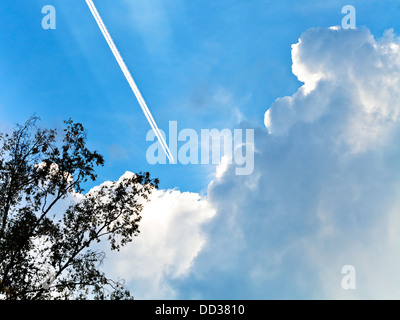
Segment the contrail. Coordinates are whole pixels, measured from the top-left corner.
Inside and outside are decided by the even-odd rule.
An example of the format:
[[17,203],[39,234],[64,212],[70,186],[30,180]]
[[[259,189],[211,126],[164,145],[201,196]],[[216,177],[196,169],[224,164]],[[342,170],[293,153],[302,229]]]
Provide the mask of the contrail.
[[170,162],[174,162],[173,157],[154,119],[135,82],[130,72],[120,54],[111,37],[92,0],[85,0],[94,17],[107,42],[119,65],[126,78],[140,105],[148,121],[159,141]]

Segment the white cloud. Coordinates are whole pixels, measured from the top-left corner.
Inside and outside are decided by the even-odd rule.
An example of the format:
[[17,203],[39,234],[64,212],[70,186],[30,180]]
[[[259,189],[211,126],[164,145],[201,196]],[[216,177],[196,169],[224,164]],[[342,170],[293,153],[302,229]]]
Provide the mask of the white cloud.
[[[144,206],[141,213],[142,219],[139,223],[140,234],[130,243],[122,247],[119,252],[111,251],[105,239],[95,247],[106,252],[106,258],[101,268],[110,279],[124,279],[135,299],[175,299],[177,294],[170,282],[176,280],[185,278],[195,259],[207,241],[207,237],[202,227],[212,219],[216,212],[205,198],[196,193],[186,192],[181,192],[177,190],[154,190],[149,197],[149,202],[139,200]],[[99,185],[94,187],[85,194],[73,192],[55,205],[52,212],[58,215],[63,214],[68,207],[80,201],[86,196],[94,196],[105,186],[109,188],[115,188],[125,179],[129,179],[135,174],[131,172],[125,172],[116,182],[106,181]],[[37,245],[43,248],[46,243],[45,239],[36,239]],[[54,172],[58,169],[52,166]],[[104,196],[105,200],[109,196]]]
[[140,223],[140,235],[133,242],[122,248],[120,252],[108,254],[106,269],[125,280],[131,289],[136,299],[172,299],[176,297],[176,293],[169,283],[169,280],[184,278],[196,257],[205,243],[206,237],[200,227],[212,218],[215,212],[204,198],[202,201],[197,193],[182,192],[175,190],[157,190],[150,196],[150,201],[145,206],[142,212],[143,219]]
[[[266,113],[265,123],[269,133],[264,129],[257,129],[255,135],[255,170],[251,176],[236,176],[234,166],[223,163],[218,167],[217,178],[210,183],[207,198],[201,198],[198,194],[169,190],[156,191],[142,213],[141,235],[120,252],[107,256],[106,271],[125,279],[137,299],[178,298],[235,299],[302,298],[399,298],[400,260],[397,253],[400,245],[400,182],[399,112],[400,108],[400,59],[398,53],[400,42],[391,32],[387,32],[382,39],[376,40],[367,29],[345,30],[338,28],[310,29],[302,35],[298,44],[293,46],[293,71],[304,84],[293,96],[278,99]],[[342,290],[341,285],[343,265],[353,265],[357,272],[357,291]]]
[[281,135],[287,133],[293,125],[303,122],[311,124],[321,122],[325,118],[332,118],[334,112],[340,120],[335,122],[341,132],[340,136],[335,134],[338,144],[342,143],[346,144],[350,152],[359,152],[385,143],[388,135],[398,120],[400,108],[398,97],[400,90],[399,81],[400,61],[398,41],[389,30],[382,40],[376,41],[367,29],[355,30],[329,29],[312,29],[305,33],[297,44],[293,45],[292,53],[293,65],[293,72],[304,85],[294,96],[278,99],[265,115],[265,123],[270,133]]
[[[270,134],[261,129],[256,131],[256,153],[254,175],[236,177],[232,166],[222,168],[224,172],[209,186],[208,197],[218,213],[207,228],[210,239],[199,255],[187,281],[179,285],[180,297],[229,298],[399,298],[400,261],[398,257],[400,222],[399,184],[400,178],[399,112],[400,108],[400,69],[399,40],[390,31],[377,41],[367,29],[345,30],[337,28],[307,30],[292,49],[293,72],[305,84],[292,96],[278,99],[265,114],[265,124]],[[357,290],[349,291],[341,289],[341,268],[347,264],[354,265],[357,271]]]

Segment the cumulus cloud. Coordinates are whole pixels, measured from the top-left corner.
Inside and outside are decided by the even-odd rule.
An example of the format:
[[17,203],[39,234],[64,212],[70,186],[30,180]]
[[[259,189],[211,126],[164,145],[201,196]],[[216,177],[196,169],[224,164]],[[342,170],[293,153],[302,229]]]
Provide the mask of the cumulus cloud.
[[207,222],[214,216],[215,212],[208,202],[200,197],[198,193],[181,192],[177,190],[157,190],[150,196],[150,201],[144,207],[140,224],[140,235],[131,243],[124,247],[117,253],[109,253],[105,267],[109,273],[125,279],[136,299],[174,299],[177,295],[170,282],[175,279],[180,279],[185,277],[192,265],[194,260],[206,242],[205,234],[201,229],[202,225]]
[[318,123],[326,119],[338,126],[334,136],[337,143],[346,145],[351,152],[358,152],[384,144],[393,127],[397,125],[400,108],[398,98],[400,90],[399,81],[400,64],[399,45],[392,32],[388,31],[381,40],[376,41],[368,29],[354,30],[330,29],[313,29],[303,34],[299,42],[292,46],[293,73],[305,84],[292,96],[278,99],[265,115],[265,123],[269,132],[275,135],[287,134],[293,125],[305,123],[311,124]]
[[[380,39],[375,39],[368,29],[346,30],[339,28],[307,30],[292,48],[293,72],[304,85],[291,96],[277,99],[265,114],[266,129],[257,129],[255,139],[256,152],[254,173],[249,176],[236,176],[232,166],[224,167],[218,179],[211,183],[208,190],[208,198],[218,213],[207,226],[208,242],[197,258],[188,278],[176,284],[182,298],[187,297],[228,299],[233,298],[399,298],[400,260],[397,253],[400,243],[400,205],[399,201],[400,173],[399,119],[400,101],[400,69],[399,40],[390,30]],[[341,270],[344,265],[353,265],[356,269],[357,290],[352,291],[341,288]]]
[[[210,183],[206,199],[195,193],[166,190],[156,191],[142,212],[141,235],[119,253],[109,253],[105,267],[107,272],[125,279],[137,299],[179,298],[232,299],[310,298],[399,298],[400,260],[397,254],[400,243],[400,148],[399,144],[400,75],[399,40],[390,30],[381,38],[376,40],[368,29],[344,30],[337,28],[307,30],[292,48],[293,72],[304,84],[291,96],[277,99],[265,114],[265,127],[255,131],[255,172],[249,176],[236,176],[234,166],[223,162],[217,170],[217,178]],[[341,271],[344,265],[353,265],[356,270],[356,290],[344,290],[341,286],[343,275]]]
[[[107,240],[95,246],[106,253],[106,258],[101,268],[105,271],[107,276],[113,279],[123,279],[136,299],[173,299],[177,297],[177,293],[170,282],[185,278],[193,264],[195,259],[207,241],[206,234],[202,229],[203,225],[211,220],[215,214],[215,210],[208,201],[197,193],[183,192],[176,190],[153,190],[148,200],[138,199],[143,206],[141,213],[142,219],[139,223],[140,234],[133,241],[122,247],[120,251],[111,251]],[[133,177],[134,173],[127,171],[116,182],[106,181],[99,185],[94,187],[85,194],[72,192],[53,207],[53,212],[61,217],[68,207],[81,201],[86,197],[96,196],[103,187],[114,189],[125,180]],[[46,238],[39,238],[35,240],[37,247],[44,249],[49,245]],[[55,165],[51,165],[51,174],[57,174],[59,168]],[[47,269],[43,270],[44,274],[51,274],[52,267],[50,265]],[[108,195],[103,195],[102,200],[109,201]],[[31,254],[36,257],[36,250]],[[44,167],[43,163],[38,167]],[[42,259],[41,256],[34,259]]]

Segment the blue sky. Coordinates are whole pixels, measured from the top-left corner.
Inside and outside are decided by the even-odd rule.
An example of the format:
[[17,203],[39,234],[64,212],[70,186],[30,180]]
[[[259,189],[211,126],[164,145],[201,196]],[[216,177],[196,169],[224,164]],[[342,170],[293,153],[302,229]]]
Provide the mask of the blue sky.
[[[327,27],[340,24],[343,1],[278,1],[251,1],[190,2],[180,1],[112,1],[97,1],[96,5],[161,129],[168,129],[168,120],[178,120],[178,128],[238,128],[238,121],[246,120],[251,128],[262,125],[263,114],[277,97],[288,95],[295,91],[300,84],[291,72],[290,46],[297,41],[302,32],[312,27]],[[163,187],[177,187],[183,190],[199,192],[208,186],[209,178],[204,169],[196,166],[149,166],[144,156],[149,143],[145,141],[145,135],[150,128],[84,1],[18,1],[2,4],[0,24],[2,30],[1,37],[0,61],[4,77],[1,82],[2,93],[0,105],[4,123],[21,122],[34,113],[41,117],[45,126],[61,126],[64,119],[71,117],[85,125],[89,133],[89,144],[106,155],[106,167],[100,170],[99,180],[116,179],[127,170],[135,171],[149,170],[160,179]],[[388,27],[396,29],[398,24],[395,12],[398,5],[395,1],[354,1],[357,6],[357,25],[366,25],[378,36]],[[54,5],[57,11],[57,29],[45,31],[41,27],[41,8],[48,3]]]
[[[326,205],[335,213],[335,203],[344,203],[336,212],[347,209],[363,221],[357,214],[369,207],[362,199],[370,199],[388,189],[387,198],[394,200],[397,180],[378,183],[376,177],[386,177],[389,168],[396,170],[397,148],[373,150],[354,131],[346,135],[346,146],[336,149],[346,160],[332,159],[325,148],[313,144],[317,139],[340,140],[350,129],[339,134],[331,127],[347,121],[356,129],[362,126],[355,116],[346,118],[342,112],[340,122],[314,114],[311,107],[327,103],[326,110],[337,110],[346,105],[365,105],[364,96],[375,89],[389,97],[395,96],[390,86],[379,90],[364,81],[370,76],[366,71],[374,60],[365,58],[369,51],[351,48],[360,41],[379,41],[386,29],[393,29],[393,35],[400,34],[400,3],[396,1],[305,1],[301,0],[265,1],[101,0],[94,2],[161,129],[167,130],[170,120],[178,120],[178,129],[251,128],[256,130],[256,147],[259,151],[253,177],[239,178],[227,171],[222,180],[215,178],[215,166],[187,165],[148,165],[145,152],[150,144],[144,139],[150,128],[84,0],[16,0],[0,3],[0,127],[6,128],[35,114],[41,117],[44,126],[61,128],[63,119],[71,118],[84,124],[88,131],[88,144],[105,156],[106,166],[98,170],[100,179],[88,187],[110,180],[117,180],[126,172],[150,171],[152,176],[160,179],[161,194],[177,212],[200,212],[195,231],[199,238],[192,241],[195,249],[181,260],[167,260],[157,271],[161,272],[153,291],[146,291],[147,281],[130,275],[129,263],[111,255],[109,269],[117,275],[123,274],[134,290],[139,287],[139,297],[218,298],[328,297],[336,297],[338,291],[327,288],[319,279],[330,274],[319,262],[312,266],[306,264],[294,245],[280,246],[285,243],[314,241],[308,235],[319,233],[321,226],[303,224],[317,208]],[[322,80],[314,95],[303,101],[294,95],[303,84],[292,70],[292,47],[305,32],[304,46],[297,57],[311,71],[313,65],[326,75],[349,76],[338,66],[357,67],[360,86],[365,86],[365,94],[352,97],[342,94],[346,84],[332,85],[332,77],[326,80],[334,92],[324,89]],[[341,25],[341,8],[349,3],[356,8],[358,32],[329,37],[329,27]],[[45,30],[41,28],[42,7],[49,4],[57,9],[57,30]],[[304,115],[285,119],[278,111],[289,107],[280,98],[293,96],[293,104]],[[349,200],[336,182],[354,174],[356,179],[348,182],[349,190],[358,190],[358,200]],[[226,264],[218,260],[232,235],[232,249],[226,250]],[[379,163],[378,154],[391,165],[368,168],[366,164]],[[271,114],[272,125],[266,129],[264,114],[272,106]],[[369,141],[386,134],[381,132],[380,122]],[[237,264],[242,249],[249,261]],[[302,212],[295,220],[286,219],[292,212]],[[253,213],[247,224],[238,217]],[[319,248],[332,258],[337,251]],[[272,227],[283,232],[264,236]],[[383,75],[397,69],[388,63]],[[305,273],[292,269],[300,261]],[[379,213],[377,209],[368,215],[373,222]],[[336,64],[327,63],[329,57],[339,57]],[[231,229],[220,229],[224,222],[229,221]],[[241,227],[237,234],[230,235],[236,224]],[[258,255],[258,246],[268,253],[264,256]],[[341,241],[330,240],[328,247],[346,239],[340,236]],[[272,139],[274,131],[287,133]],[[300,77],[307,79],[308,73],[299,70]],[[338,175],[326,175],[334,167]],[[225,211],[232,206],[233,219]],[[176,209],[171,199],[183,205]],[[305,33],[312,28],[325,31]],[[390,100],[387,105],[397,105],[397,100]],[[316,47],[327,51],[317,55]],[[237,280],[244,271],[250,275]],[[338,225],[327,218],[336,231]],[[318,279],[310,278],[309,273],[318,275]],[[216,214],[202,214],[210,209]],[[319,131],[317,124],[328,129]],[[240,249],[241,240],[246,246]]]

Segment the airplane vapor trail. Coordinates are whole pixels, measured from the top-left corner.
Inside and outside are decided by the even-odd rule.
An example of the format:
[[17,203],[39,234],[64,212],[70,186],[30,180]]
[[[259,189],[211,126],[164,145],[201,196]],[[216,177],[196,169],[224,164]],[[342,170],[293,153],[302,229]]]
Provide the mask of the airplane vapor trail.
[[137,86],[130,72],[121,56],[110,35],[94,4],[91,0],[85,0],[102,33],[107,42],[119,65],[138,101],[148,121],[159,141],[170,162],[174,162],[174,160],[170,150],[165,141],[150,111]]

